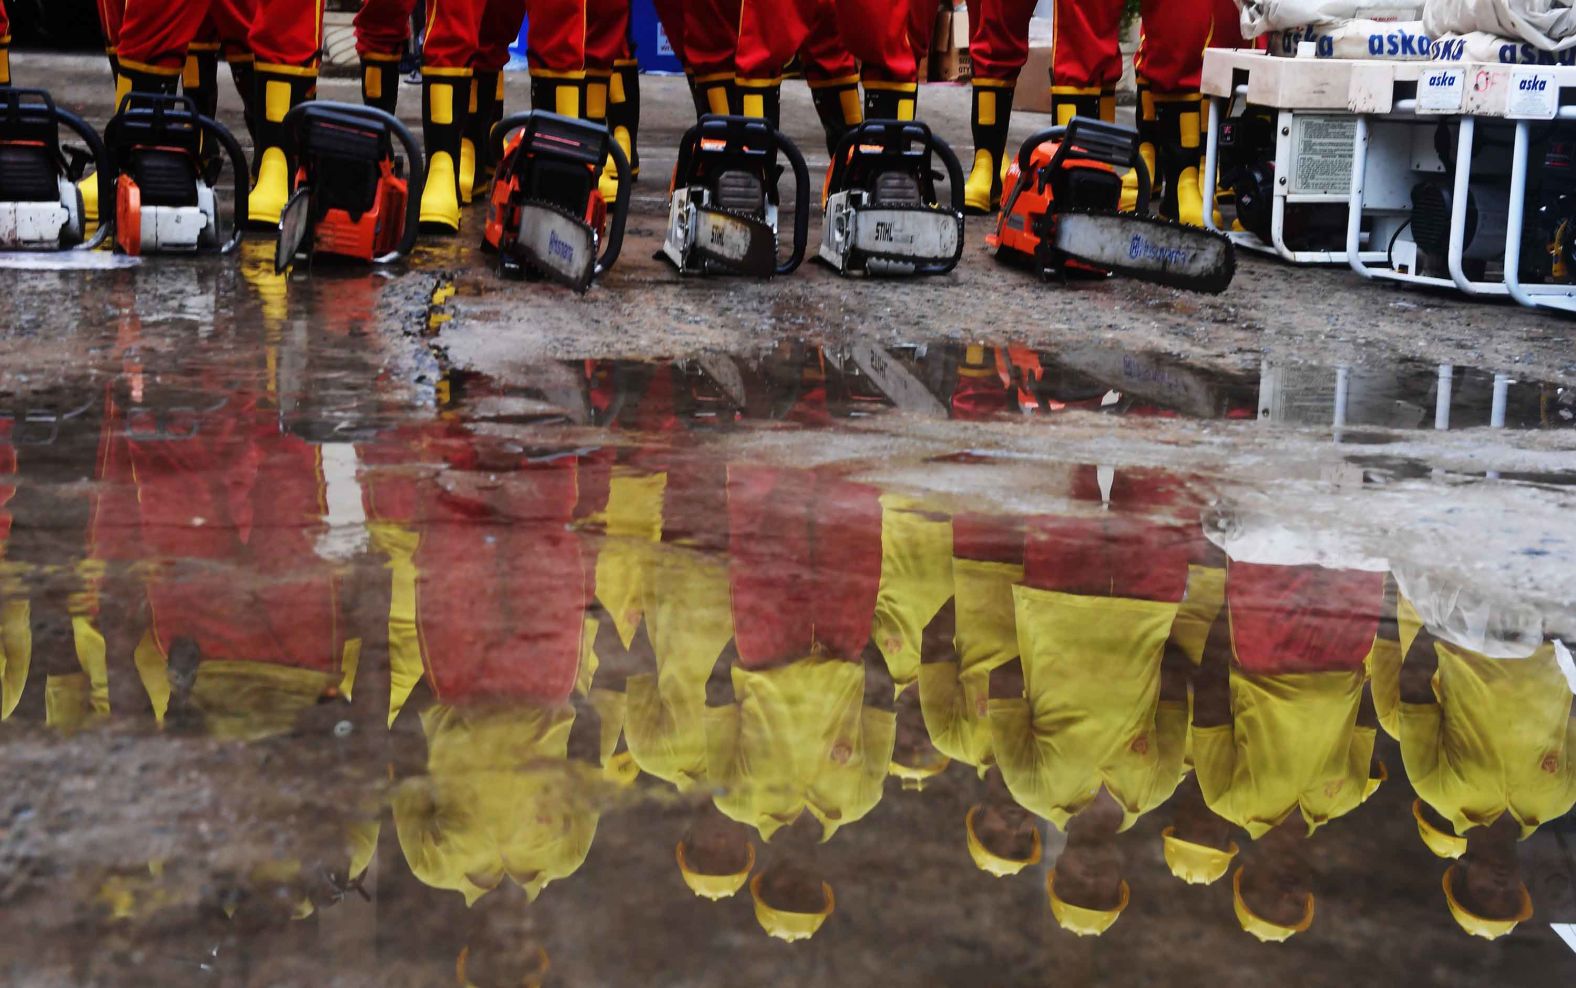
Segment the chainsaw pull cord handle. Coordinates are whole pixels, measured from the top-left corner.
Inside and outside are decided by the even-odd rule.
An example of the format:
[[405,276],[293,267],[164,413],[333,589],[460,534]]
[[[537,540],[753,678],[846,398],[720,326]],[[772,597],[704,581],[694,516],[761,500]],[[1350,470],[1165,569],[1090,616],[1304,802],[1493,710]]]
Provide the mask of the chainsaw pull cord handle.
[[115,194],[114,177],[115,170],[104,142],[100,135],[79,116],[60,107],[55,107],[54,112],[57,120],[83,140],[94,159],[95,175],[99,191],[100,214],[99,227],[92,238],[72,249],[79,250],[95,250],[108,238],[113,229],[113,206]]
[[219,254],[228,254],[234,251],[240,243],[245,229],[245,212],[248,202],[250,171],[245,153],[231,132],[213,118],[198,114],[194,118],[197,127],[203,132],[213,137],[225,151],[230,161],[234,184],[234,195],[231,236],[219,249]]
[[616,263],[621,252],[632,196],[633,182],[630,178],[630,167],[627,157],[617,142],[609,139],[608,150],[620,175],[619,190],[614,202],[606,246],[594,269],[593,277],[600,277]]
[[789,275],[799,268],[807,252],[809,235],[810,203],[813,193],[810,183],[808,166],[800,150],[787,136],[780,133],[776,135],[777,146],[788,160],[795,179],[795,215],[793,247],[789,257],[776,268],[775,274],[779,276]]

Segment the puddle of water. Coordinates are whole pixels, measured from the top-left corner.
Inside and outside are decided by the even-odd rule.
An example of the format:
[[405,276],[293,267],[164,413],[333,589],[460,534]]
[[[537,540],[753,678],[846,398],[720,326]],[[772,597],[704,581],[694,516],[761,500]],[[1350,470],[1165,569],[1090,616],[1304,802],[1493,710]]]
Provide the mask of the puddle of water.
[[[1478,518],[1483,553],[1512,557],[1478,578],[1412,561],[1407,544],[1438,537],[1440,517],[1480,510],[1473,492],[1537,510],[1570,472],[1440,473],[1408,457],[1354,458],[1252,484],[1216,469],[1109,462],[1039,440],[1020,456],[950,425],[918,453],[861,444],[860,422],[895,410],[940,419],[1053,418],[1066,411],[1287,423],[1286,435],[1403,442],[1395,428],[1568,425],[1569,391],[1411,364],[1379,371],[1276,366],[1237,376],[1110,350],[783,345],[763,359],[551,362],[501,378],[433,375],[419,342],[386,332],[379,286],[321,281],[305,310],[246,268],[238,303],[175,292],[191,314],[90,328],[82,366],[11,387],[0,403],[0,675],[14,786],[0,800],[1,905],[20,931],[0,952],[13,983],[128,984],[199,977],[237,984],[500,984],[852,982],[897,976],[918,984],[1167,976],[1178,981],[1413,976],[1426,956],[1432,983],[1567,981],[1576,966],[1549,923],[1573,923],[1571,708],[1576,672],[1557,640],[1569,616],[1499,592],[1499,580],[1567,550],[1571,525],[1511,535]],[[1352,484],[1427,496],[1371,534],[1341,498]],[[908,468],[930,485],[882,481]],[[225,276],[193,266],[194,288]]]

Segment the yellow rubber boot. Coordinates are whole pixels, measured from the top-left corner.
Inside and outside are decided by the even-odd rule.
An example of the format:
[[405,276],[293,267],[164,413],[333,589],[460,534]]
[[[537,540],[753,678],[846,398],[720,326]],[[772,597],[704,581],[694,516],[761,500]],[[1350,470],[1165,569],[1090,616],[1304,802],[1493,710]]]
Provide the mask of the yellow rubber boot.
[[[472,201],[476,182],[478,153],[474,137],[468,125],[461,138],[458,163],[458,179],[459,199],[462,205],[470,205]],[[478,82],[474,76],[470,79],[466,118],[468,122],[478,116]]]
[[965,184],[965,212],[977,215],[986,215],[995,212],[1000,206],[1006,151],[1007,133],[1010,123],[1015,81],[975,79],[973,83],[972,131],[975,149],[973,165]]
[[453,235],[459,232],[461,203],[460,192],[460,163],[471,81],[470,70],[427,69],[423,74],[423,128],[424,144],[428,155],[426,180],[419,209],[419,222],[424,232],[442,235]]
[[638,143],[638,136],[641,108],[641,100],[638,62],[633,59],[616,60],[610,82],[608,106],[608,121],[614,135],[630,164],[630,178],[638,182],[640,175],[640,161]]
[[254,227],[276,227],[293,186],[290,163],[284,150],[287,142],[283,123],[290,110],[311,97],[316,85],[316,73],[291,66],[272,65],[258,62],[255,66],[255,85],[261,97],[257,102],[262,111],[257,122],[258,166],[247,209],[248,224]]
[[1201,139],[1201,99],[1197,92],[1164,96],[1157,100],[1157,127],[1160,157],[1160,170],[1166,184],[1161,200],[1161,214],[1188,225],[1204,226],[1204,217],[1200,178],[1202,156]]
[[[1161,180],[1157,172],[1157,154],[1155,133],[1157,128],[1156,107],[1152,91],[1147,80],[1139,76],[1137,83],[1137,99],[1136,128],[1140,137],[1139,155],[1145,166],[1150,180],[1152,195],[1160,186]],[[1137,173],[1130,170],[1124,175],[1120,206],[1121,211],[1135,211],[1137,207]]]
[[838,78],[810,81],[810,87],[813,103],[821,123],[829,156],[834,155],[843,138],[850,130],[863,122],[863,108],[857,74]]

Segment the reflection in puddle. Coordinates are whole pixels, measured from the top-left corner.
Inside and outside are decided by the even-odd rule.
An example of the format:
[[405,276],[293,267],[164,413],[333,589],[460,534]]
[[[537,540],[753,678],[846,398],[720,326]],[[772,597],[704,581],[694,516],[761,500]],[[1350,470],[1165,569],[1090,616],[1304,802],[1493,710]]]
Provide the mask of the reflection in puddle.
[[[773,940],[807,941],[825,976],[1037,983],[1051,970],[1166,970],[1186,981],[1241,971],[1404,972],[1387,944],[1426,950],[1447,983],[1490,964],[1501,981],[1571,969],[1548,923],[1571,922],[1572,692],[1576,679],[1555,614],[1406,560],[1334,523],[1305,524],[1242,498],[1217,474],[1044,458],[1033,463],[1034,506],[874,483],[852,465],[770,455],[736,439],[784,431],[818,435],[886,411],[971,421],[1085,411],[1155,418],[1259,419],[1387,438],[1396,427],[1568,426],[1570,391],[1449,368],[1317,369],[1265,364],[1260,376],[1209,373],[1157,356],[968,345],[879,348],[782,344],[764,358],[549,362],[500,380],[447,377],[435,415],[416,409],[352,338],[273,312],[257,335],[221,317],[208,346],[173,346],[160,327],[124,327],[113,360],[75,385],[0,400],[0,672],[9,749],[26,755],[2,848],[25,863],[0,893],[39,948],[8,947],[12,968],[85,985],[211,977],[235,983],[465,984],[726,983],[778,980],[806,954],[779,954]],[[143,751],[106,843],[99,791],[66,783],[88,760],[111,771]],[[962,443],[930,465],[994,476],[991,455]],[[1519,954],[1467,937],[1516,937]],[[1314,945],[1263,955],[1257,940]]]

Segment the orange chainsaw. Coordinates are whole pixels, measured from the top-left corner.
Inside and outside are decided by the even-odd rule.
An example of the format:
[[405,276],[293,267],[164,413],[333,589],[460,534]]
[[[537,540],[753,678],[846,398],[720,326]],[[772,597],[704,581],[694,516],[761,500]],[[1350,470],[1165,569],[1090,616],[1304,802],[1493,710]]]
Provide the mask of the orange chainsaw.
[[294,146],[299,167],[296,188],[281,215],[275,261],[276,272],[282,273],[298,256],[313,257],[319,255],[376,264],[396,263],[415,247],[424,174],[420,147],[411,133],[397,118],[375,107],[331,102],[306,102],[289,111],[283,126]]
[[215,177],[217,158],[206,149],[220,147],[229,160],[235,209],[245,213],[250,173],[244,152],[225,126],[199,113],[193,100],[184,96],[131,92],[125,96],[106,128],[104,142],[118,176],[116,182],[114,239],[117,250],[132,257],[147,253],[190,253],[200,250],[233,251],[241,239],[242,225],[232,216],[228,237],[221,233]]
[[1008,191],[995,232],[987,236],[987,249],[1000,260],[1024,260],[1046,277],[1071,273],[1120,274],[1172,288],[1219,294],[1228,287],[1236,270],[1233,243],[1223,234],[1140,213],[1119,212],[1123,168],[1136,170],[1139,204],[1150,202],[1150,177],[1138,152],[1140,137],[1135,130],[1076,116],[1066,125],[1039,132],[1026,140],[1004,179]]
[[598,189],[599,175],[610,155],[619,175],[629,175],[629,165],[622,150],[604,125],[541,111],[534,111],[506,118],[492,129],[492,157],[499,162],[488,209],[483,248],[497,255],[500,274],[545,277],[583,293],[614,265],[621,251],[633,182],[621,181],[615,203],[607,204]]

